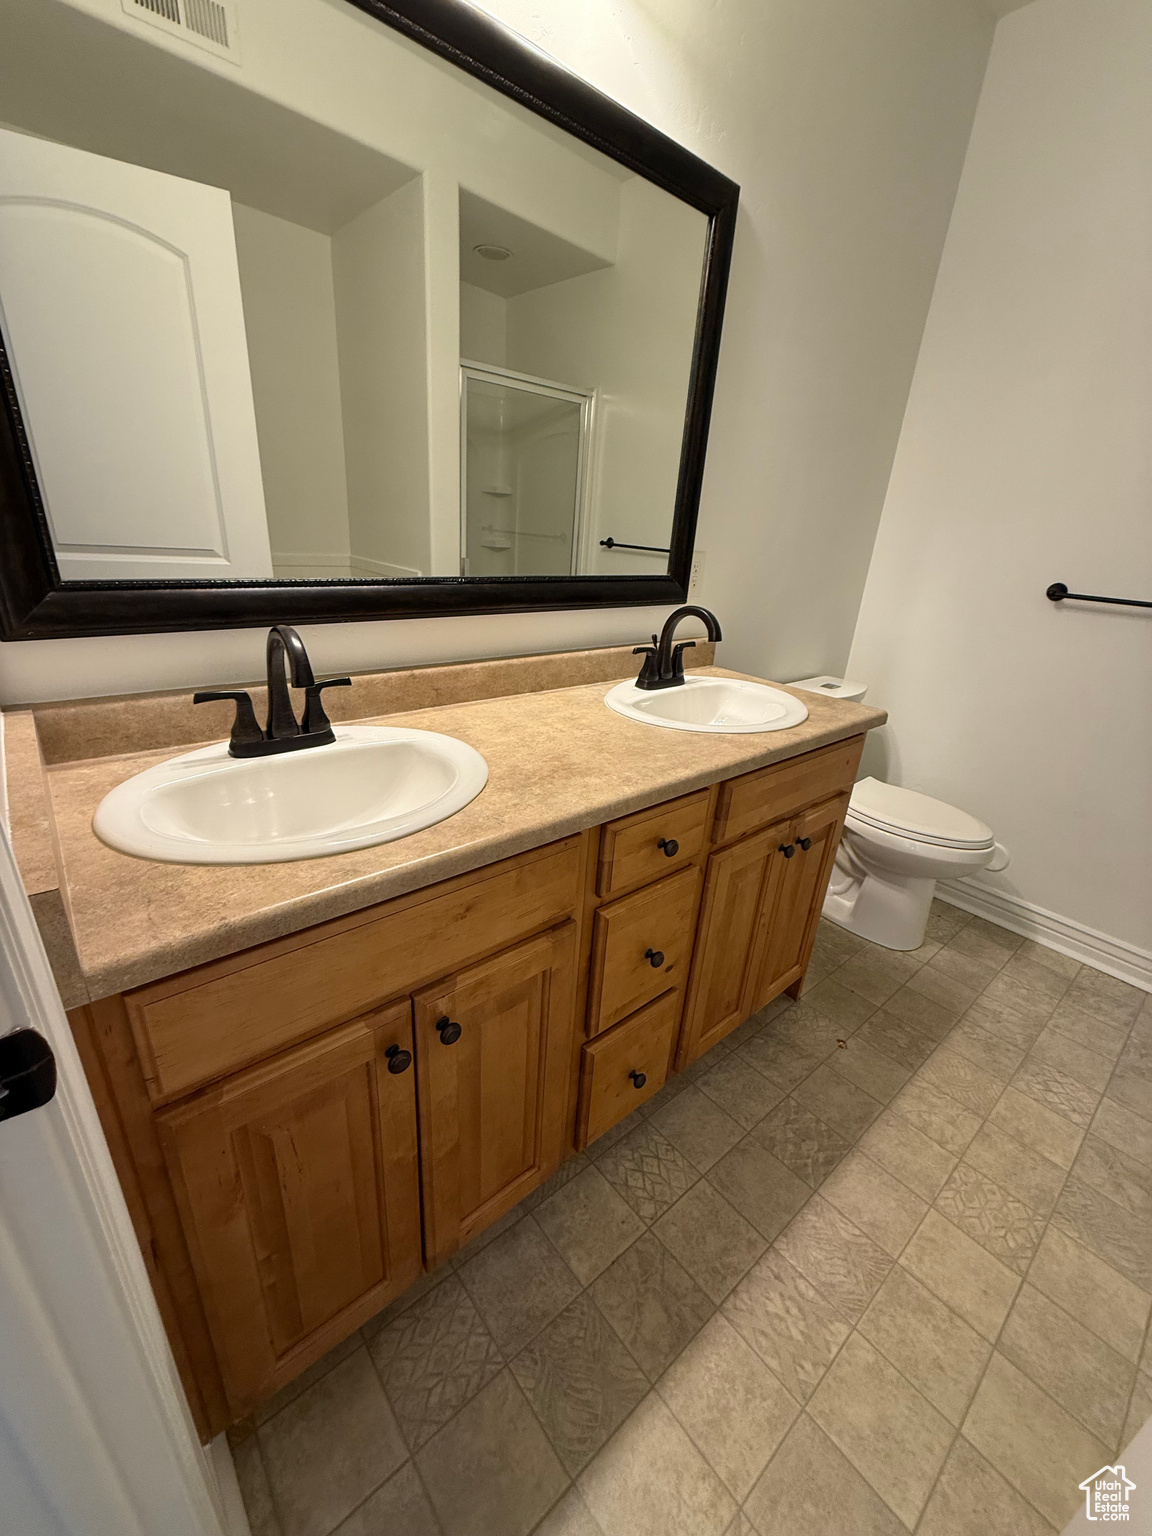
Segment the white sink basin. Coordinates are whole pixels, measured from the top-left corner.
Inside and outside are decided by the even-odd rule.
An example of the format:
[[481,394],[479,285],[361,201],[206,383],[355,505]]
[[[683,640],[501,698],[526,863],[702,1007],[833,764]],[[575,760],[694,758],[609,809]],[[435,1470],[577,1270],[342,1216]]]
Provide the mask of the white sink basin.
[[476,798],[488,779],[484,757],[467,744],[437,732],[383,727],[337,726],[333,744],[268,757],[234,760],[223,742],[178,756],[119,785],[102,800],[93,818],[94,831],[106,844],[126,853],[153,860],[199,864],[270,863],[325,856],[395,840],[444,820]]
[[727,734],[778,731],[798,725],[808,717],[807,707],[788,693],[765,684],[744,680],[686,675],[683,685],[657,690],[642,690],[629,681],[614,686],[604,698],[609,708],[629,718],[648,724],[679,730]]

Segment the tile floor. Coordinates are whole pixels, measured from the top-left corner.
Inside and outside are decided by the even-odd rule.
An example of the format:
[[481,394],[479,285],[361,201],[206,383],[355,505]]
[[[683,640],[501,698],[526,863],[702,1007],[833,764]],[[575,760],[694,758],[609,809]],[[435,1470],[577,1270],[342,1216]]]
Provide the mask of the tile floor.
[[1051,1536],[1077,1507],[1077,1482],[1114,1456],[1152,1411],[1152,997],[940,903],[921,951],[895,955],[823,924],[803,1000],[769,1006],[482,1237],[283,1392],[233,1443],[254,1536],[857,1536]]

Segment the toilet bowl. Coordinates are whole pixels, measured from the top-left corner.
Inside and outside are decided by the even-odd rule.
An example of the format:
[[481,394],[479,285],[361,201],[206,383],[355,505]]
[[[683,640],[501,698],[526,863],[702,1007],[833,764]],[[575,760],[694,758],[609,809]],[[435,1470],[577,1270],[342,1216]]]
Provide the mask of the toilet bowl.
[[885,947],[903,951],[917,949],[923,940],[936,882],[943,878],[956,878],[982,869],[1001,870],[1010,862],[1008,853],[985,824],[952,806],[919,793],[868,777],[855,784],[822,915],[848,930]]

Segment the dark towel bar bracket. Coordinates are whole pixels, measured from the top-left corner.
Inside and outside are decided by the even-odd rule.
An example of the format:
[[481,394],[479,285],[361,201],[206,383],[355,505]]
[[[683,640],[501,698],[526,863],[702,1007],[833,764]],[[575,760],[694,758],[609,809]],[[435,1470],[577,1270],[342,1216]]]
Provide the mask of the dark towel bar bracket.
[[670,549],[663,547],[624,543],[610,537],[600,541],[600,545],[610,550],[615,548],[670,554]]
[[1146,608],[1152,608],[1152,601],[1124,598],[1088,595],[1069,591],[1064,583],[1057,582],[1050,585],[1046,590],[1046,597],[1054,603],[1067,599],[1099,603]]

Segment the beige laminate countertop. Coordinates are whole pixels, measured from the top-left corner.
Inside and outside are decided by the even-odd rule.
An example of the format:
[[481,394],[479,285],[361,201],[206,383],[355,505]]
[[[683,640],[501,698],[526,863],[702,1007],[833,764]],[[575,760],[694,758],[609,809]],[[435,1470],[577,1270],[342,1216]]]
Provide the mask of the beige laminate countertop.
[[[490,776],[486,787],[472,804],[438,825],[392,843],[318,859],[254,866],[200,866],[151,862],[107,848],[92,832],[92,815],[103,796],[118,783],[174,755],[172,747],[47,768],[62,896],[85,989],[91,999],[110,995],[437,882],[717,781],[868,731],[887,719],[881,710],[801,692],[810,714],[802,725],[781,732],[734,735],[695,733],[646,726],[618,715],[603,704],[608,684],[600,683],[454,704],[379,717],[374,722],[440,731],[469,743],[487,759]],[[731,677],[744,675],[711,666],[698,672]]]

